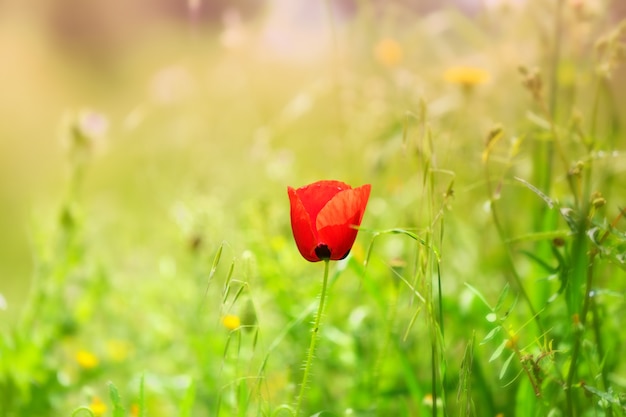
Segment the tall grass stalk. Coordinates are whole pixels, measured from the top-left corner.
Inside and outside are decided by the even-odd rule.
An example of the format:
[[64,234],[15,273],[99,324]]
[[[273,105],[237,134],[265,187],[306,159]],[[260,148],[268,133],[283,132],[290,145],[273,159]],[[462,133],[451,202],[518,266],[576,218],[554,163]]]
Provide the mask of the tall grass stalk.
[[545,335],[544,327],[539,316],[538,312],[534,306],[532,301],[525,288],[516,267],[510,242],[500,218],[499,208],[497,204],[499,196],[502,179],[496,188],[493,187],[491,175],[489,168],[489,160],[491,152],[491,148],[495,142],[499,140],[503,133],[502,128],[497,128],[488,134],[489,135],[486,148],[483,155],[483,160],[485,168],[485,182],[487,189],[490,213],[499,238],[504,246],[505,250],[506,259],[509,266],[510,275],[508,275],[511,286],[520,294],[536,324],[540,334]]
[[[587,317],[590,311],[592,312],[592,324],[596,342],[599,357],[604,359],[604,351],[601,334],[599,328],[600,326],[594,299],[593,288],[595,260],[600,250],[596,248],[592,248],[589,252],[588,261],[583,264],[584,270],[580,273],[584,272],[586,277],[583,302],[580,315],[578,321],[575,325],[574,340],[566,384],[567,416],[572,417],[576,416],[576,406],[573,394],[573,387],[577,372],[577,368],[584,334],[587,322]],[[604,365],[601,365],[601,369],[599,377],[605,390],[609,390],[608,376]],[[611,224],[611,228],[615,228],[625,212],[621,211]],[[608,228],[598,241],[600,245],[608,238],[610,232]],[[613,415],[612,407],[607,407],[606,412],[608,417]],[[586,234],[582,234],[581,239],[586,239]]]
[[[403,134],[403,143],[407,142],[407,123],[409,115],[417,119],[420,127],[418,131],[419,154],[423,177],[422,188],[427,214],[428,224],[424,241],[418,240],[416,248],[418,252],[416,259],[417,264],[415,274],[414,285],[415,287],[420,277],[425,279],[428,290],[426,300],[431,338],[431,379],[432,413],[434,417],[438,415],[438,403],[440,398],[444,417],[447,415],[446,398],[446,364],[444,340],[443,302],[441,272],[441,259],[438,251],[433,248],[442,246],[444,231],[444,220],[443,211],[452,187],[453,179],[444,195],[443,203],[438,201],[436,187],[436,174],[451,174],[454,178],[454,172],[439,170],[435,154],[433,136],[427,122],[427,106],[422,100],[418,115],[406,114]],[[420,243],[429,250],[423,251]],[[439,231],[437,243],[435,237]],[[436,283],[432,282],[435,275]]]

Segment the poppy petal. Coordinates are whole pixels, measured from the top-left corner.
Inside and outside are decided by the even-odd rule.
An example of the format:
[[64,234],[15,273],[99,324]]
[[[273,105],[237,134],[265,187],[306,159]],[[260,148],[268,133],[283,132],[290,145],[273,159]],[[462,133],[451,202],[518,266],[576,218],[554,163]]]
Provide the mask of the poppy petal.
[[299,198],[302,202],[314,226],[314,224],[319,212],[335,195],[342,191],[352,189],[348,184],[339,181],[327,180],[322,180],[295,190]]
[[[348,254],[353,245],[357,235],[358,230],[348,224],[342,225],[331,225],[324,228],[319,231],[320,241],[324,241],[330,250],[330,260],[339,260],[345,258]],[[354,223],[358,217],[355,214]]]
[[330,248],[331,254],[331,260],[337,260],[342,259],[347,255],[355,241],[358,232],[355,226],[360,226],[371,190],[370,184],[353,189],[344,190],[338,193],[321,209],[316,219],[316,226],[319,242],[326,244]]
[[[360,225],[370,194],[371,186],[368,184],[357,188],[344,190],[336,194],[319,212],[316,219],[316,228],[318,231],[328,226],[337,225]],[[355,214],[359,214],[358,215],[355,221]]]
[[291,219],[292,231],[299,251],[304,258],[309,261],[314,262],[320,261],[319,257],[315,254],[315,249],[317,245],[317,240],[316,233],[312,226],[311,219],[305,207],[296,190],[292,187],[288,187],[288,193],[290,201],[291,211]]

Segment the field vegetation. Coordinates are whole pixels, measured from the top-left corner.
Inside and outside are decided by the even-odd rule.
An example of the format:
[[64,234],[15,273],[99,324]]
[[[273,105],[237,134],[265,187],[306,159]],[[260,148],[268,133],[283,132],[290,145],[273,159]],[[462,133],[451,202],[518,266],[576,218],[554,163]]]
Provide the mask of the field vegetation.
[[[621,0],[531,0],[488,2],[471,11],[448,5],[421,12],[399,2],[358,2],[347,10],[333,0],[269,10],[223,9],[216,20],[192,19],[197,2],[189,1],[189,18],[162,20],[114,40],[95,37],[83,43],[52,36],[42,17],[5,17],[0,29],[0,138],[0,416],[470,416],[621,416],[626,414],[626,273],[626,21],[620,21]],[[324,314],[313,332],[326,263],[305,261],[293,240],[287,191],[323,179],[343,181],[355,187],[371,183],[371,192],[356,241],[347,259],[329,262]],[[319,335],[307,378],[302,374],[312,336]]]

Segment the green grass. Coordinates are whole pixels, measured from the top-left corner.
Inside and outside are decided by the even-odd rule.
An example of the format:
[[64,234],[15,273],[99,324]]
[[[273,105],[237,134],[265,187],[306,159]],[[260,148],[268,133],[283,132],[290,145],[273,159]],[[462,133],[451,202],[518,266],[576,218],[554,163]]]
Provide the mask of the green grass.
[[[608,11],[609,4],[536,0],[519,9],[497,8],[470,19],[451,8],[420,16],[392,5],[379,16],[363,2],[353,19],[325,29],[324,51],[306,61],[280,59],[258,45],[263,20],[248,23],[249,42],[230,50],[219,44],[217,31],[164,26],[116,53],[108,68],[97,71],[51,45],[32,56],[49,64],[49,78],[34,79],[24,93],[46,98],[33,103],[26,118],[14,117],[0,127],[1,136],[25,135],[30,145],[2,143],[0,186],[3,276],[0,287],[0,416],[293,416],[299,407],[301,416],[617,416],[626,415],[626,362],[623,358],[626,281],[626,157],[623,51],[626,46],[626,29]],[[291,234],[287,190],[321,179],[339,179],[355,186],[371,182],[372,193],[357,241],[348,259],[330,263],[323,316],[306,388],[300,389],[324,272],[324,263],[310,264],[300,257]],[[447,68],[465,65],[483,69],[488,77],[474,85],[444,78]],[[100,143],[95,132],[79,125],[89,105],[109,121],[106,136]],[[382,62],[373,52],[380,39],[393,39],[403,52],[397,61]],[[46,37],[34,29],[24,44]],[[2,108],[21,114],[4,97]]]

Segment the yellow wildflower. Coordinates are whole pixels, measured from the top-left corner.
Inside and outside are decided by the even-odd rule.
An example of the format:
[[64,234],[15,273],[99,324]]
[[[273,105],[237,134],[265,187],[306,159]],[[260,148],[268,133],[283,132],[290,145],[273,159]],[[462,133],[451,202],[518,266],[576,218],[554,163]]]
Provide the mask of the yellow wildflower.
[[442,400],[439,396],[435,402],[432,393],[428,393],[426,394],[425,394],[422,400],[422,404],[428,407],[436,407],[440,409],[441,409],[442,405]]
[[489,78],[489,73],[483,69],[477,67],[465,66],[455,66],[447,69],[444,73],[444,78],[447,82],[460,85],[464,87],[473,87],[473,86],[485,83]]
[[519,340],[519,334],[516,333],[511,327],[508,331],[509,338],[506,342],[506,347],[510,349],[515,349],[517,348],[517,344]]
[[233,330],[238,329],[241,325],[241,321],[239,317],[238,316],[229,314],[230,315],[225,315],[222,320],[222,324],[229,330]]
[[97,356],[93,353],[89,351],[85,350],[80,350],[75,354],[75,359],[78,364],[81,368],[88,369],[92,369],[98,366],[99,362]]
[[398,65],[402,60],[404,55],[403,50],[400,44],[395,40],[391,38],[386,38],[377,42],[374,47],[374,55],[377,61],[382,64],[388,67],[394,67]]
[[140,414],[140,408],[138,404],[136,403],[132,403],[130,409],[130,415],[134,417],[139,416]]
[[99,397],[95,396],[94,396],[89,407],[95,416],[100,416],[104,415],[107,410],[107,406],[106,405]]

